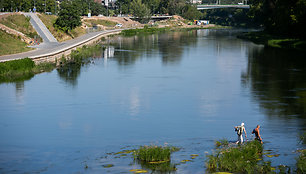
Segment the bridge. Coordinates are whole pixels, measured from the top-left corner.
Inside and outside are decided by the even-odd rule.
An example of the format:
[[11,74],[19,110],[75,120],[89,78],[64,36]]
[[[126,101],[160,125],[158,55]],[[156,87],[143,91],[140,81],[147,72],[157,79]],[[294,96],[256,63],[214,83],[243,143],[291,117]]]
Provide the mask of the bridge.
[[236,8],[249,9],[250,7],[250,5],[243,5],[237,4],[239,5],[197,5],[197,10],[203,10],[210,9],[225,8]]

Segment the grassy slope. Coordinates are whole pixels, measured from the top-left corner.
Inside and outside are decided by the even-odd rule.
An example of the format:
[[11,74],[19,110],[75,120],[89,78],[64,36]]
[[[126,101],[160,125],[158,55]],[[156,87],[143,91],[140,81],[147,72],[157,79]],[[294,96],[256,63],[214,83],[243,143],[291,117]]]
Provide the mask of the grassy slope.
[[92,25],[88,27],[92,27],[94,25],[102,25],[108,27],[114,27],[117,23],[115,22],[104,20],[87,19],[84,20],[84,21]]
[[86,33],[86,30],[81,27],[78,27],[74,29],[68,34],[62,31],[56,29],[53,25],[55,22],[57,18],[57,16],[53,15],[38,14],[38,16],[46,26],[55,38],[60,42],[72,39],[82,35]]
[[25,17],[24,15],[18,14],[14,14],[0,20],[0,24],[1,23],[5,25],[10,28],[14,29],[24,34],[29,37],[34,38],[34,36],[38,35],[34,28],[31,25],[29,21],[30,21],[30,18]]
[[32,49],[30,48],[28,48],[25,42],[23,42],[19,39],[12,35],[8,34],[5,32],[1,30],[0,31],[0,56],[2,55],[13,54],[28,51]]

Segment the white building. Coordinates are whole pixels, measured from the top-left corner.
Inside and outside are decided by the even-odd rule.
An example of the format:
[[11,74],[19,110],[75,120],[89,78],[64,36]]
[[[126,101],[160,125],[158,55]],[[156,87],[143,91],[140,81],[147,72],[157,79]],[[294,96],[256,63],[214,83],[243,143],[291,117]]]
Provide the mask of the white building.
[[202,4],[202,0],[190,0],[190,3],[195,4]]

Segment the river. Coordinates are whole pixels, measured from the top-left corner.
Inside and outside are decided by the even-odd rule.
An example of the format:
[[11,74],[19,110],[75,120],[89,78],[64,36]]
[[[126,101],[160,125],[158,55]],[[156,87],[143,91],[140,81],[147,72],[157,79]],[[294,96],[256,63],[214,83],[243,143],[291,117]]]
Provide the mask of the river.
[[[265,158],[272,161],[272,167],[282,164],[295,168],[296,149],[306,148],[300,141],[299,135],[306,129],[306,60],[303,54],[285,50],[271,49],[235,38],[242,30],[211,30],[207,29],[184,32],[173,32],[142,36],[125,37],[121,36],[111,37],[103,50],[98,51],[91,59],[91,63],[78,67],[38,74],[28,80],[11,83],[0,83],[0,173],[130,173],[128,170],[142,168],[133,159],[132,154],[117,156],[115,152],[134,149],[142,145],[170,145],[180,147],[180,151],[173,153],[171,162],[178,164],[176,173],[205,173],[206,154],[212,153],[215,141],[225,138],[233,142],[238,138],[233,127],[245,123],[249,141],[253,138],[251,132],[257,124],[261,125],[261,132],[265,149],[272,150],[272,154],[279,154],[279,157]],[[190,154],[198,154],[198,157],[189,162],[179,163],[183,160],[190,159]],[[102,167],[107,164],[113,164],[110,168]]]

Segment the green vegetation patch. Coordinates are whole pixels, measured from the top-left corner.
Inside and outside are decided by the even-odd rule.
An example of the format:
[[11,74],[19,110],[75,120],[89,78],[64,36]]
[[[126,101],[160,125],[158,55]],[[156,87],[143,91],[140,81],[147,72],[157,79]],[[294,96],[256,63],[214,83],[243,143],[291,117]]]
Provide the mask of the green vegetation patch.
[[37,33],[30,23],[30,17],[26,17],[23,15],[19,14],[15,14],[13,15],[9,15],[8,17],[0,19],[0,23],[7,26],[8,27],[18,31],[26,35],[31,38],[33,38],[38,35]]
[[0,63],[0,83],[7,82],[12,82],[21,81],[29,79],[31,79],[35,74],[47,71],[51,71],[55,68],[55,64],[51,63],[43,63],[36,65],[35,64],[31,59],[27,58],[23,59],[22,59],[4,62]]
[[216,150],[216,152],[210,155],[207,155],[208,158],[206,162],[206,167],[209,172],[224,172],[247,173],[267,173],[271,172],[276,169],[271,167],[271,162],[264,162],[262,159],[263,148],[262,144],[257,141],[252,141],[246,143],[242,145],[231,147],[225,147]]
[[89,61],[85,58],[96,57],[101,57],[102,53],[102,52],[104,49],[102,45],[100,44],[95,44],[97,45],[92,45],[86,46],[86,45],[80,48],[75,49],[77,50],[72,51],[70,56],[71,58],[70,63],[77,64],[81,65],[86,63]]
[[241,35],[238,36],[238,38],[249,40],[257,44],[262,44],[266,46],[276,48],[289,49],[302,51],[306,51],[306,40],[296,39],[292,38],[288,38],[280,36],[275,36],[268,34],[265,32],[248,32],[250,33],[245,33]]
[[143,167],[141,168],[149,169],[153,171],[166,172],[173,171],[177,170],[174,164],[171,164],[171,153],[179,150],[179,148],[171,146],[157,146],[151,145],[149,146],[142,146],[133,153],[134,157],[134,159]]
[[83,21],[90,23],[92,25],[89,27],[96,25],[102,25],[108,27],[113,27],[118,23],[111,21],[99,19],[95,20],[96,19],[87,19]]
[[296,162],[297,168],[297,173],[299,174],[306,173],[306,149],[305,149],[303,150],[302,150],[298,158],[297,159],[297,164]]
[[18,53],[25,52],[31,50],[33,49],[26,46],[28,45],[26,43],[21,41],[19,38],[9,34],[1,30],[0,31],[0,56],[3,55],[13,54]]
[[140,34],[151,34],[158,33],[162,32],[171,31],[171,28],[167,27],[163,28],[150,27],[146,26],[142,29],[135,29],[123,30],[121,33],[121,35],[128,36],[132,36]]
[[166,161],[170,161],[170,157],[171,153],[179,150],[179,148],[170,146],[157,146],[152,145],[148,146],[142,146],[137,150],[133,153],[135,159],[142,161],[149,162],[157,162]]

